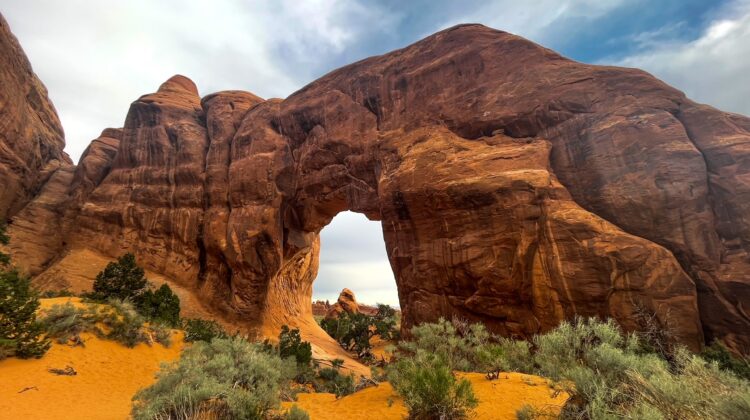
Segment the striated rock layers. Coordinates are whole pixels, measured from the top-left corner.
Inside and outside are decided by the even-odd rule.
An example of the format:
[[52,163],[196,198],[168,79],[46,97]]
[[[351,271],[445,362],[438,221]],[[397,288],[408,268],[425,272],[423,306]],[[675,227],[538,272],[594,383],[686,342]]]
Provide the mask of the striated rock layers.
[[436,34],[406,48],[349,65],[324,76],[284,100],[263,100],[247,92],[219,92],[201,99],[193,82],[179,75],[133,103],[121,131],[106,131],[88,150],[73,173],[59,176],[49,190],[70,181],[60,223],[68,241],[54,249],[90,248],[114,257],[129,249],[152,271],[166,274],[234,321],[273,330],[283,323],[312,327],[310,296],[318,265],[319,233],[340,211],[351,210],[381,221],[389,258],[397,280],[404,327],[445,316],[485,322],[494,332],[525,337],[578,315],[613,317],[628,329],[638,328],[639,314],[652,314],[681,341],[695,349],[717,337],[739,352],[750,348],[750,119],[697,104],[643,71],[577,63],[519,37],[477,25],[461,25]]
[[0,14],[0,221],[4,221],[17,213],[35,196],[39,193],[43,185],[59,168],[73,164],[63,150],[65,144],[63,130],[55,110],[47,95],[47,90],[33,72],[30,64],[17,40],[11,32],[5,19]]

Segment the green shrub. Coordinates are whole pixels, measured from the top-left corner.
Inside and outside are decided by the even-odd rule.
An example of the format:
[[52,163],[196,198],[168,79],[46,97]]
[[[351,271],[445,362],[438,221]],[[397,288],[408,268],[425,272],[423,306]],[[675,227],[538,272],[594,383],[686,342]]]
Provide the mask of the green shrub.
[[76,296],[75,293],[72,292],[66,289],[63,289],[59,290],[46,290],[41,293],[40,298],[48,299],[49,298],[67,297],[71,297]]
[[750,380],[750,360],[746,357],[740,357],[733,355],[720,341],[716,340],[711,345],[706,347],[701,354],[702,358],[708,361],[713,361],[717,363],[720,368],[731,371],[738,376],[747,380]]
[[416,353],[409,357],[401,358],[388,368],[388,377],[394,388],[403,398],[411,419],[457,419],[466,418],[470,412],[478,403],[469,381],[465,379],[457,380],[454,376],[449,363],[439,355],[419,349]]
[[39,307],[39,301],[38,294],[31,288],[29,279],[14,269],[10,270],[0,269],[0,359],[12,356],[20,358],[41,358],[50,347],[50,341],[44,337],[44,329],[42,324],[36,320],[36,312]]
[[339,359],[333,359],[331,367],[323,367],[318,370],[316,380],[313,381],[313,386],[317,392],[325,392],[335,394],[337,398],[355,392],[356,388],[353,374],[345,375],[340,372],[343,365],[343,360]]
[[619,418],[664,418],[697,419],[701,418],[724,419],[740,418],[750,412],[750,384],[725,371],[680,347],[670,350],[670,361],[661,353],[647,353],[636,334],[626,335],[611,321],[604,321],[576,319],[573,323],[563,323],[557,328],[534,339],[536,350],[534,357],[540,375],[571,384],[566,390],[572,396],[563,413],[565,417],[598,419]]
[[343,312],[336,318],[323,319],[321,322],[321,327],[344,348],[349,351],[355,352],[361,356],[366,356],[370,351],[371,347],[370,340],[375,332],[370,328],[374,323],[373,318],[361,313],[353,313]]
[[161,323],[174,328],[180,326],[180,301],[178,296],[172,292],[171,288],[166,284],[164,284],[155,291],[149,290],[145,290],[136,298],[135,302],[138,312],[149,320],[153,322]]
[[132,253],[127,253],[120,257],[117,262],[112,262],[107,265],[103,271],[97,274],[93,287],[93,292],[88,296],[94,300],[102,302],[106,301],[110,299],[124,300],[128,299],[135,300],[145,291],[147,284],[143,269],[136,264],[135,257]]
[[291,329],[287,326],[283,324],[279,337],[278,351],[281,358],[286,358],[293,357],[295,360],[298,366],[310,366],[312,359],[312,351],[310,343],[301,340],[299,329]]
[[[402,352],[414,354],[420,349],[438,356],[447,363],[451,370],[470,371],[480,371],[483,363],[487,363],[480,360],[481,353],[477,352],[489,343],[490,335],[482,324],[467,324],[455,321],[452,323],[442,318],[436,323],[426,323],[413,327],[411,331],[412,341],[400,343],[399,348]],[[457,325],[463,330],[460,335]]]
[[185,319],[183,322],[183,328],[185,332],[185,342],[191,342],[202,341],[209,342],[215,338],[227,338],[228,335],[217,321],[194,318],[192,319]]
[[284,375],[288,371],[282,359],[265,351],[262,346],[238,337],[224,339],[215,339],[209,342],[200,341],[184,350],[179,362],[163,366],[157,377],[157,382],[135,394],[132,414],[135,419],[176,418],[203,418],[263,419],[270,410],[278,408],[281,385],[290,379]]
[[68,302],[62,305],[54,305],[47,311],[41,321],[45,327],[48,338],[54,339],[61,344],[66,344],[72,339],[79,341],[81,333],[94,330],[96,319],[90,315],[88,311],[75,307],[72,303]]
[[[10,238],[6,232],[6,225],[4,222],[0,224],[0,245],[8,245],[10,242]],[[0,251],[0,267],[4,267],[10,263],[10,256]]]
[[292,407],[285,413],[284,420],[309,420],[310,418],[307,412],[300,408],[296,405],[292,405]]
[[378,313],[373,317],[373,324],[375,328],[375,334],[379,336],[384,340],[396,340],[401,337],[397,328],[398,319],[396,310],[385,304],[378,304]]
[[370,350],[372,346],[370,341],[375,335],[379,335],[382,339],[387,340],[397,339],[399,335],[396,328],[397,320],[396,311],[388,305],[378,303],[378,312],[373,317],[362,313],[353,313],[343,312],[336,318],[325,318],[320,321],[320,326],[346,350],[356,352],[360,358],[371,358]]

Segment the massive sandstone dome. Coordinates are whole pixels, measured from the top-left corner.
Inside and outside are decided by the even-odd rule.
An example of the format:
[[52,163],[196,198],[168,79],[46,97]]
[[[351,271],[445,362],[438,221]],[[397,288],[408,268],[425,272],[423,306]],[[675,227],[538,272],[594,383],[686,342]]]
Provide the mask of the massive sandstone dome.
[[[201,98],[195,85],[182,75],[170,78],[155,92],[133,102],[122,129],[108,129],[88,147],[77,166],[62,164],[22,210],[1,200],[0,214],[11,212],[14,256],[42,287],[66,285],[65,259],[83,251],[112,258],[130,250],[150,270],[191,291],[213,311],[230,321],[271,333],[284,323],[315,329],[310,307],[312,284],[318,269],[319,233],[339,211],[351,210],[381,221],[390,262],[396,278],[405,327],[442,316],[481,321],[500,334],[523,336],[546,330],[575,315],[613,317],[628,329],[638,328],[640,315],[655,314],[661,324],[692,349],[719,338],[736,350],[748,352],[750,342],[750,119],[697,104],[642,70],[579,64],[518,36],[477,25],[461,25],[442,31],[403,49],[357,62],[332,72],[285,99],[265,100],[243,91],[218,92]],[[2,121],[16,119],[18,105],[2,107]],[[33,171],[21,178],[32,185],[40,175]],[[9,152],[5,146],[0,153],[4,165]],[[3,62],[3,73],[18,70]]]

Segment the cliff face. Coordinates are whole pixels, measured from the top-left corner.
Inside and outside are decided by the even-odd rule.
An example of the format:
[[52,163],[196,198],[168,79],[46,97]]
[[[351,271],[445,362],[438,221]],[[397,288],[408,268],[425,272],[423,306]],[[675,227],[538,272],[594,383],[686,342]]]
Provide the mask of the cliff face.
[[0,182],[0,221],[4,221],[18,213],[41,189],[43,184],[59,167],[72,164],[69,158],[63,151],[65,144],[63,130],[55,110],[47,95],[47,90],[33,72],[30,64],[17,40],[13,35],[5,19],[0,14]]
[[750,301],[750,119],[693,103],[680,92],[639,70],[578,64],[517,36],[476,25],[463,25],[443,31],[401,50],[357,62],[326,75],[286,99],[265,101],[247,92],[220,92],[201,99],[194,84],[180,75],[170,79],[154,94],[143,96],[132,105],[119,138],[92,144],[72,178],[61,222],[69,242],[62,249],[91,248],[114,257],[129,249],[151,270],[168,275],[233,320],[271,331],[284,323],[314,328],[309,300],[318,265],[319,233],[339,211],[352,210],[381,221],[390,261],[397,280],[404,327],[453,315],[485,323],[497,333],[524,336],[548,329],[575,315],[613,317],[629,329],[638,328],[639,314],[652,314],[692,349],[718,337],[737,350],[750,349],[750,318],[742,304]]

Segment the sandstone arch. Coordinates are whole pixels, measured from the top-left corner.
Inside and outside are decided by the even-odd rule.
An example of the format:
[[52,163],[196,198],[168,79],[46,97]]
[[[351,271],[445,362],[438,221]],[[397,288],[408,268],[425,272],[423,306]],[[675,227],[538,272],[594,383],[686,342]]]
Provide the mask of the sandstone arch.
[[[749,301],[750,199],[750,119],[693,103],[681,93],[641,71],[576,63],[519,37],[477,25],[463,25],[440,32],[406,48],[346,66],[319,79],[284,100],[264,100],[244,91],[219,92],[201,99],[194,84],[182,75],[167,80],[158,91],[133,102],[118,139],[94,142],[74,172],[61,224],[72,240],[53,253],[86,247],[113,256],[130,249],[152,270],[172,277],[231,320],[271,332],[283,322],[311,328],[310,289],[317,269],[318,233],[340,211],[351,210],[381,221],[390,262],[396,276],[405,325],[454,315],[484,322],[497,333],[525,336],[551,327],[574,314],[612,316],[629,328],[636,328],[633,312],[640,305],[667,322],[680,340],[696,350],[704,341],[720,338],[739,351],[750,347],[750,319],[744,306]],[[116,153],[105,152],[116,141]],[[41,263],[32,273],[46,269]]]

